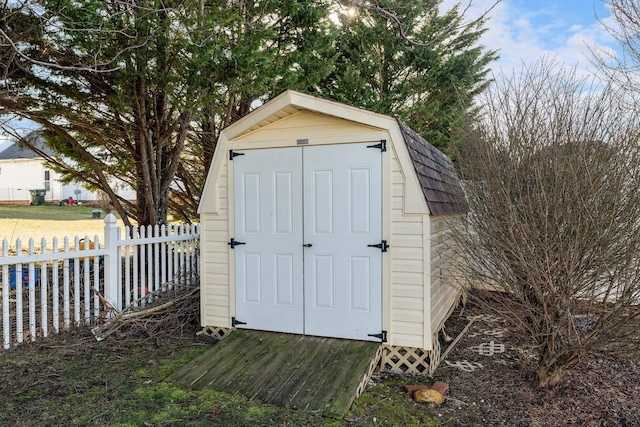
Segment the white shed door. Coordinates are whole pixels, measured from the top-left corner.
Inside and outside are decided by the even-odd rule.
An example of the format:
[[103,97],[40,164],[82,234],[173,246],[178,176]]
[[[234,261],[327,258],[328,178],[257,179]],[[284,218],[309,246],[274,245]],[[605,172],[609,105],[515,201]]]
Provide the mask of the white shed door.
[[367,144],[348,144],[348,145],[308,147],[304,149],[304,242],[313,246],[305,248],[304,260],[305,302],[305,334],[365,340],[378,340],[368,335],[381,332],[381,249],[367,246],[381,243],[381,154],[379,149],[367,148]]
[[236,318],[247,324],[239,327],[362,340],[380,340],[369,335],[381,333],[381,249],[370,246],[381,243],[381,155],[379,149],[367,148],[367,144],[337,145],[243,151],[244,156],[234,158],[235,202],[235,240],[246,244],[235,247],[236,258]]
[[235,207],[235,241],[243,243],[234,247],[236,269],[236,320],[246,323],[246,328],[304,334],[303,324],[302,211],[302,151],[296,148],[244,151],[244,156],[236,157],[234,163]]

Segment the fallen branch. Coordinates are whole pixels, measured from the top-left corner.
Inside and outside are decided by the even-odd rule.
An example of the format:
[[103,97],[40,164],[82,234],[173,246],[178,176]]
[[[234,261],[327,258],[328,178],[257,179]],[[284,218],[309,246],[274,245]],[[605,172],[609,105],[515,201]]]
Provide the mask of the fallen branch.
[[[126,336],[133,336],[144,335],[157,338],[172,335],[198,323],[199,319],[199,304],[200,290],[199,285],[172,285],[172,289],[159,290],[148,294],[134,301],[122,311],[105,318],[104,323],[92,329],[93,334],[97,341],[101,341],[115,334],[121,339]],[[114,307],[102,298],[101,298],[107,307]]]
[[106,299],[102,293],[95,287],[91,288],[93,292],[100,300],[101,301],[105,308],[105,312],[111,313],[115,313],[117,311],[115,307],[110,301]]

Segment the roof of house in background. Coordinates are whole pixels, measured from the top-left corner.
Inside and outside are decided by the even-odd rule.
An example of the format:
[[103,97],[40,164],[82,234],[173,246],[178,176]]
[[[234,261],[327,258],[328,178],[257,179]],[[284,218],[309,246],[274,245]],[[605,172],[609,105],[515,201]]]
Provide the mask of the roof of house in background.
[[[4,150],[0,152],[0,160],[25,159],[32,159],[43,158],[33,150],[22,143],[18,142],[14,142]],[[45,144],[41,138],[37,137],[35,141],[36,146],[47,155],[54,156],[55,152]]]
[[441,215],[463,213],[467,212],[468,208],[460,182],[457,177],[451,160],[417,133],[398,120],[399,126],[410,155],[431,215]]

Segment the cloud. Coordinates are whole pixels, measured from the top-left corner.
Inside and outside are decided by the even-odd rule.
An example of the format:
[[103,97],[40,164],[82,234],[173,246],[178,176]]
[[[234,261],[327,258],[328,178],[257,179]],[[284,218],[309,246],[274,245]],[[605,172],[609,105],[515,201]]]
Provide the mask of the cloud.
[[[600,24],[595,16],[594,9],[582,9],[571,1],[565,1],[545,5],[541,2],[508,0],[503,0],[487,14],[489,19],[486,24],[487,31],[480,41],[488,49],[497,50],[500,57],[492,67],[495,72],[503,71],[510,73],[512,69],[519,70],[523,64],[528,65],[543,57],[553,58],[556,62],[571,66],[575,66],[579,75],[586,75],[594,71],[591,62],[591,50],[597,47],[610,48],[614,45],[612,38]],[[472,19],[482,14],[491,3],[487,0],[476,0],[469,11],[468,17]],[[446,0],[442,3],[441,10],[448,10],[460,0]],[[606,10],[599,10],[598,14],[607,22]]]

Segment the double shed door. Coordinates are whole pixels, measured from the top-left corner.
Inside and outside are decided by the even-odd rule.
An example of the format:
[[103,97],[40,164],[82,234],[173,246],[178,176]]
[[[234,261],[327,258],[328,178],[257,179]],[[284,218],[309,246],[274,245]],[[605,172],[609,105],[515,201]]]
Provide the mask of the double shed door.
[[236,311],[236,327],[363,340],[379,340],[368,335],[381,333],[381,249],[373,246],[381,243],[381,150],[368,148],[366,143],[336,145],[250,150],[235,152],[234,163]]

